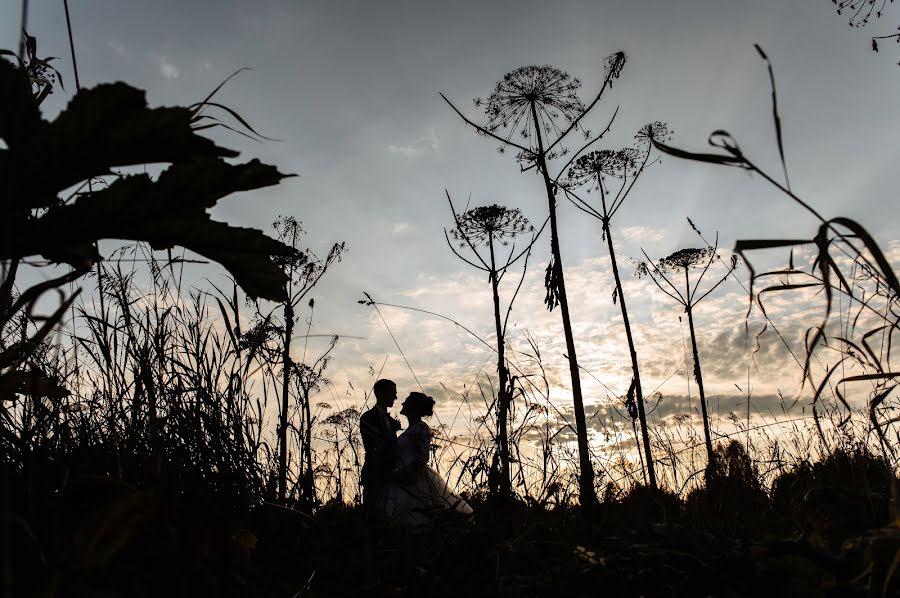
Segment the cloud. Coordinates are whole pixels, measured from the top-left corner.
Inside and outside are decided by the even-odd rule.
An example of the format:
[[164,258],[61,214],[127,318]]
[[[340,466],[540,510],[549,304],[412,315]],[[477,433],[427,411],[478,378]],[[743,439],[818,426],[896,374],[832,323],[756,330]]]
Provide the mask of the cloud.
[[114,53],[121,57],[126,58],[130,55],[126,47],[120,42],[113,40],[107,41],[107,46],[112,49]]
[[396,222],[392,223],[391,230],[391,234],[395,236],[400,236],[404,235],[410,231],[411,227],[410,223],[406,222]]
[[891,263],[895,270],[900,268],[900,241],[896,240],[890,241],[887,249],[884,253],[889,262]]
[[[384,375],[393,377],[403,389],[418,388],[419,381],[439,402],[440,422],[452,426],[452,434],[465,433],[486,410],[479,385],[490,395],[490,385],[496,384],[495,337],[491,290],[484,276],[472,270],[448,274],[421,274],[392,302],[444,315],[458,323],[409,310],[383,309],[385,318],[418,379],[413,379],[378,314],[370,314],[362,358],[364,365],[388,363]],[[747,294],[734,282],[728,281],[699,304],[693,313],[706,396],[716,431],[732,433],[731,415],[746,420],[748,382],[751,395],[751,425],[769,425],[770,420],[810,416],[810,386],[801,387],[806,329],[820,322],[823,314],[822,298],[814,293],[771,293],[765,302],[770,322],[756,308],[747,320]],[[595,448],[636,454],[633,432],[623,404],[633,374],[619,305],[612,300],[613,281],[608,257],[603,256],[569,264],[566,277],[586,410]],[[645,396],[654,425],[665,422],[669,429],[694,430],[685,438],[695,438],[702,432],[687,318],[682,308],[645,280],[626,277],[625,290]],[[574,421],[567,351],[558,309],[548,313],[544,304],[544,264],[533,262],[513,306],[506,337],[512,369],[524,392],[523,400],[546,406],[551,429],[560,432],[556,441],[575,440],[565,423]],[[501,281],[500,297],[503,310],[519,283],[517,274]],[[814,376],[820,381],[830,356],[824,354],[822,365],[814,364]],[[864,405],[864,393],[853,393],[852,406]],[[347,372],[348,379],[359,380],[365,375]],[[765,426],[761,433],[776,430]]]
[[167,58],[160,56],[156,56],[154,59],[158,66],[161,74],[165,79],[172,80],[178,79],[181,74],[181,70],[175,65],[170,62]]
[[434,128],[430,128],[427,135],[426,135],[406,145],[399,145],[391,144],[387,146],[388,153],[397,154],[412,159],[420,157],[428,151],[435,152],[439,151],[439,139]]
[[629,240],[639,242],[658,242],[664,239],[664,234],[662,230],[650,227],[640,226],[633,226],[622,229],[622,234]]

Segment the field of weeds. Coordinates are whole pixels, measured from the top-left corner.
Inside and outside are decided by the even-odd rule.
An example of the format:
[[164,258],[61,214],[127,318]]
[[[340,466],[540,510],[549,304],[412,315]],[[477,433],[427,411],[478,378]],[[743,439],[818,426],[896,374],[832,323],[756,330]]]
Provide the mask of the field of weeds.
[[[291,175],[256,159],[236,162],[237,153],[200,134],[211,127],[264,140],[245,118],[216,99],[230,76],[201,101],[185,107],[150,108],[143,91],[122,82],[82,89],[76,75],[74,97],[54,119],[45,121],[41,105],[63,80],[50,58],[40,58],[36,38],[24,31],[18,52],[3,51],[0,65],[0,185],[4,211],[0,226],[0,596],[579,596],[885,596],[900,595],[900,514],[898,385],[894,341],[900,328],[900,284],[890,259],[865,227],[850,218],[824,216],[789,184],[772,63],[759,45],[755,47],[768,72],[780,172],[773,174],[747,155],[728,131],[714,131],[709,154],[680,148],[667,124],[656,120],[638,129],[629,148],[598,149],[619,110],[605,116],[600,131],[587,129],[588,117],[622,74],[627,55],[617,51],[604,59],[599,90],[582,100],[579,79],[551,66],[524,66],[504,75],[471,115],[440,94],[459,124],[513,154],[522,172],[531,172],[547,216],[532,224],[518,208],[494,204],[460,209],[449,192],[446,243],[454,256],[484,277],[493,315],[490,333],[474,332],[449,315],[374,300],[370,293],[357,302],[380,318],[414,378],[415,374],[380,310],[390,308],[422,313],[452,323],[489,350],[492,369],[479,389],[485,407],[464,432],[437,424],[432,439],[432,463],[475,508],[471,517],[440,511],[428,513],[428,525],[414,529],[372,519],[362,506],[360,412],[370,393],[350,406],[323,403],[337,334],[314,352],[309,345],[316,307],[313,289],[345,258],[345,242],[310,249],[298,218],[280,215],[269,233],[213,220],[208,210],[228,196],[275,185]],[[815,220],[815,228],[788,239],[739,239],[729,257],[688,220],[702,243],[655,259],[645,253],[634,272],[684,311],[689,337],[683,339],[688,386],[697,390],[697,428],[689,415],[652,419],[663,395],[645,389],[633,319],[613,240],[618,210],[628,205],[637,181],[664,156],[747,171]],[[811,393],[808,416],[791,419],[782,396],[783,419],[752,426],[749,378],[746,419],[732,415],[733,433],[717,429],[704,385],[702,326],[694,308],[728,281],[738,281],[753,312],[787,347]],[[588,373],[579,363],[569,299],[557,215],[564,205],[595,219],[603,236],[628,358],[629,390],[610,401],[606,448],[594,446],[581,381]],[[550,399],[550,384],[537,340],[526,333],[527,352],[511,346],[508,324],[536,245],[547,242],[550,258],[544,277],[544,307],[560,316],[572,407],[565,414]],[[772,296],[793,297],[808,292],[821,304],[822,319],[805,331],[804,355],[795,354],[766,312]],[[232,277],[228,288],[183,279],[187,263],[219,263]],[[786,265],[756,269],[757,255],[781,251]],[[99,242],[119,243],[104,257]]]

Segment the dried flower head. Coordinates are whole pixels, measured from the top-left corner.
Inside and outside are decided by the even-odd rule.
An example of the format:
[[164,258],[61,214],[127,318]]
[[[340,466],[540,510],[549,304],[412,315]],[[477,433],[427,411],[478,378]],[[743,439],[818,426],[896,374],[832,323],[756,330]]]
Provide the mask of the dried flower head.
[[636,148],[625,148],[620,150],[600,150],[591,152],[578,158],[568,172],[567,185],[580,186],[587,184],[597,187],[602,179],[606,177],[621,178],[632,175],[637,168],[642,156]]
[[[276,232],[279,240],[287,244],[296,249],[300,239],[305,233],[302,227],[302,223],[292,216],[279,216],[272,225]],[[291,269],[297,271],[311,271],[317,266],[304,251],[298,251],[292,255],[282,256],[273,256],[273,261],[279,266],[284,269]]]
[[360,414],[358,410],[354,407],[350,407],[332,414],[323,420],[323,424],[336,426],[349,425],[359,420]]
[[687,248],[679,250],[661,259],[657,263],[657,270],[664,273],[667,272],[684,271],[693,267],[702,267],[717,257],[713,247],[708,246],[701,248]]
[[833,0],[838,15],[843,15],[846,11],[848,15],[848,22],[851,27],[862,27],[868,24],[873,15],[877,19],[881,17],[889,0]]
[[[556,68],[545,65],[521,67],[505,75],[485,102],[475,100],[476,106],[484,105],[488,121],[484,128],[493,133],[504,131],[500,136],[510,141],[517,133],[530,144],[533,151],[537,150],[537,130],[544,136],[554,131],[561,133],[559,122],[569,123],[577,118],[586,108],[576,94],[581,85],[579,80]],[[533,116],[536,112],[537,122]]]
[[487,206],[477,207],[468,210],[458,217],[457,226],[450,232],[458,242],[467,239],[472,245],[477,246],[490,240],[499,241],[504,244],[510,239],[521,233],[534,230],[527,220],[518,209],[512,209],[494,204]]
[[603,64],[605,72],[610,79],[610,85],[613,79],[618,79],[627,59],[626,55],[623,51],[619,51],[604,58]]
[[654,121],[643,126],[634,137],[635,141],[640,145],[648,145],[653,142],[666,142],[672,140],[672,133],[667,124],[659,121]]

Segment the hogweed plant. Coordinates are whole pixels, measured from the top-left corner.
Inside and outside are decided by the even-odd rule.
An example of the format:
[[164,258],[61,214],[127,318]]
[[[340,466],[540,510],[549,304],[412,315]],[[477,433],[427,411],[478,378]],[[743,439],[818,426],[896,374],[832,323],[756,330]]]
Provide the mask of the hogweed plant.
[[[647,474],[651,488],[658,488],[652,455],[637,354],[634,342],[625,298],[622,287],[611,230],[612,219],[628,197],[639,177],[651,163],[651,139],[667,140],[672,136],[666,124],[655,122],[643,126],[636,136],[637,146],[616,150],[604,150],[592,151],[578,158],[569,170],[567,178],[563,186],[566,196],[579,210],[600,221],[610,257],[615,286],[613,301],[618,302],[623,319],[629,350],[633,374],[627,397],[630,405],[636,405],[636,411],[640,424]],[[575,191],[585,187],[588,193],[596,190],[600,197],[599,205],[593,205]]]
[[[507,425],[514,390],[506,355],[506,329],[513,305],[524,279],[531,250],[539,235],[518,209],[504,207],[495,204],[468,209],[461,214],[457,213],[448,192],[447,194],[454,220],[454,227],[448,232],[445,228],[445,235],[448,245],[455,255],[474,268],[487,273],[491,285],[496,341],[498,380],[497,405],[497,458],[493,460],[490,469],[490,490],[504,498],[511,497],[510,458],[509,436]],[[506,273],[518,260],[523,260],[522,272],[515,290],[507,305],[504,317],[501,312],[499,286]],[[516,251],[515,238],[524,234],[531,234],[523,249]],[[450,240],[451,236],[459,245],[459,249],[469,248],[472,259],[462,256]],[[509,252],[505,257],[496,255],[503,246],[510,246]],[[487,252],[483,256],[479,248]]]
[[[788,177],[772,64],[758,44],[756,50],[767,65],[770,80],[774,129],[784,177],[783,181],[763,169],[742,150],[737,142],[727,131],[717,130],[710,135],[709,143],[719,151],[712,153],[688,151],[660,142],[653,144],[664,153],[690,160],[740,168],[757,175],[800,206],[819,223],[813,238],[737,240],[734,252],[743,257],[750,272],[750,310],[756,307],[765,315],[765,294],[815,290],[824,297],[824,315],[818,324],[808,328],[806,336],[806,357],[803,364],[803,385],[808,381],[814,386],[812,408],[820,439],[826,444],[826,436],[821,426],[822,398],[829,393],[844,411],[839,426],[849,423],[852,412],[847,390],[865,394],[870,426],[885,453],[896,462],[900,431],[896,425],[900,420],[896,415],[898,380],[900,376],[892,351],[900,326],[900,280],[878,243],[860,223],[845,217],[825,218],[806,200],[793,191]],[[750,251],[791,248],[787,266],[758,274],[746,256]],[[794,250],[812,245],[815,254],[807,270],[794,264]],[[824,376],[816,383],[813,379],[813,364],[830,351],[836,353],[838,361],[824,362]],[[830,335],[837,302],[839,331]],[[753,291],[761,283],[767,284],[762,290]]]
[[[486,100],[475,99],[475,106],[484,110],[487,120],[482,126],[465,116],[445,95],[440,95],[462,119],[479,133],[500,143],[499,151],[517,150],[516,158],[523,172],[534,169],[541,176],[548,203],[550,231],[551,259],[545,274],[546,304],[550,311],[559,305],[564,331],[572,388],[580,470],[579,491],[582,506],[589,506],[596,502],[585,412],[576,350],[560,249],[557,216],[557,196],[559,192],[559,179],[576,156],[605,135],[613,121],[597,136],[584,127],[583,120],[620,75],[626,60],[624,52],[617,52],[604,60],[605,74],[602,87],[587,106],[580,100],[577,93],[581,86],[580,81],[562,70],[549,66],[524,66],[504,75]],[[550,163],[571,153],[564,144],[576,130],[585,137],[585,142],[559,172],[551,173]]]
[[[280,332],[282,373],[280,414],[278,432],[279,454],[278,499],[284,503],[287,492],[287,437],[289,425],[288,418],[291,374],[297,375],[296,365],[291,356],[291,348],[296,321],[295,310],[335,262],[339,262],[346,249],[345,243],[334,243],[325,258],[318,258],[311,250],[299,251],[299,243],[304,231],[297,218],[281,216],[273,224],[279,240],[295,250],[294,255],[276,258],[276,263],[283,269],[287,279],[284,290],[287,299],[281,305],[283,312],[283,320],[278,330]],[[300,385],[300,389],[306,391],[301,395],[308,400],[309,390],[317,384],[313,380],[308,386]],[[311,425],[309,404],[303,407],[307,425]],[[320,359],[316,361],[323,370],[326,362]],[[311,460],[310,449],[301,451]],[[304,488],[309,492],[314,491],[308,483]],[[311,469],[311,462],[307,462],[307,471]],[[307,432],[306,443],[311,441]],[[310,309],[315,305],[310,301]],[[263,318],[271,322],[272,318]]]
[[[836,7],[837,14],[847,16],[849,27],[860,28],[865,27],[872,21],[881,19],[889,3],[893,5],[893,0],[831,0]],[[871,51],[879,52],[878,40],[891,40],[900,45],[900,26],[897,33],[893,33],[871,37]]]
[[309,508],[317,503],[313,458],[313,427],[316,421],[311,409],[311,397],[320,391],[323,386],[330,385],[331,381],[324,376],[324,372],[331,359],[330,355],[339,339],[337,335],[332,336],[326,350],[313,360],[308,360],[308,344],[313,317],[314,299],[309,300],[310,315],[307,319],[307,333],[304,339],[304,349],[300,363],[293,363],[292,379],[294,383],[294,394],[296,398],[295,409],[302,424],[302,429],[294,425],[289,426],[297,432],[300,460],[298,483],[302,500]]
[[[729,269],[713,286],[698,296],[701,283],[711,265],[720,260],[715,247],[709,246],[701,248],[687,248],[679,250],[659,260],[655,263],[644,254],[648,261],[640,263],[637,269],[637,276],[648,276],[662,292],[683,306],[688,318],[693,360],[693,373],[698,390],[702,416],[705,442],[710,472],[715,472],[715,453],[713,448],[709,420],[708,408],[705,395],[693,315],[694,308],[725,281],[737,267],[738,259],[736,255],[732,256]],[[673,275],[684,272],[684,292],[667,274]],[[691,270],[700,272],[692,283],[690,275]]]

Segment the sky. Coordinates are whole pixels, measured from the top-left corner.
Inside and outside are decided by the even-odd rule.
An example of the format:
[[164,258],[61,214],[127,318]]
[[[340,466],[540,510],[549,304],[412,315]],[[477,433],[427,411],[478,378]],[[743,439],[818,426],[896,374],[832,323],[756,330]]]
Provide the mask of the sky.
[[[826,0],[553,1],[234,1],[128,2],[103,0],[69,2],[81,87],[119,79],[146,90],[150,105],[186,105],[200,100],[234,71],[248,66],[216,96],[273,141],[255,142],[226,131],[211,133],[219,143],[298,175],[275,187],[225,199],[212,211],[215,218],[268,231],[279,214],[303,221],[306,246],[324,254],[333,242],[346,241],[348,252],[313,292],[316,302],[311,334],[342,335],[327,373],[333,384],[322,399],[359,407],[376,376],[396,379],[402,396],[420,385],[437,398],[439,420],[462,430],[472,414],[459,398],[494,371],[491,353],[482,343],[446,319],[386,306],[377,311],[358,303],[366,291],[378,301],[440,313],[493,342],[491,300],[487,279],[451,254],[442,231],[452,223],[445,192],[460,206],[495,203],[518,208],[535,225],[547,216],[541,181],[464,124],[440,98],[441,91],[475,121],[485,122],[471,100],[489,95],[496,81],[518,66],[550,64],[582,80],[581,98],[590,100],[603,79],[603,57],[622,49],[628,58],[620,79],[590,115],[588,126],[599,130],[619,108],[602,148],[626,147],[642,124],[663,120],[674,132],[673,145],[702,151],[712,130],[727,129],[762,168],[780,177],[767,70],[753,46],[758,42],[772,60],[792,188],[827,216],[846,216],[862,223],[898,263],[900,232],[896,195],[900,146],[896,143],[900,112],[900,54],[887,43],[877,55],[870,50],[870,35],[890,33],[900,19],[899,9],[863,30],[850,27]],[[701,242],[685,220],[689,216],[709,240],[717,236],[724,257],[738,239],[811,237],[817,222],[761,179],[737,170],[664,158],[645,174],[612,223],[647,394],[662,392],[658,418],[696,410],[696,390],[687,380],[684,312],[647,281],[631,276],[643,250],[654,259]],[[631,376],[627,348],[599,223],[561,203],[561,247],[589,412],[599,413],[608,398],[625,394]],[[707,392],[721,414],[746,408],[748,365],[754,418],[779,409],[782,397],[800,397],[800,369],[771,330],[760,338],[760,351],[749,357],[745,321],[748,297],[736,280],[727,282],[701,304],[696,314]],[[512,348],[530,353],[529,334],[538,345],[553,402],[563,414],[572,413],[559,314],[543,308],[543,273],[549,259],[549,238],[538,242],[509,321]],[[27,29],[38,38],[39,55],[55,55],[66,86],[44,103],[49,118],[73,96],[74,81],[62,2],[31,1]],[[803,331],[823,313],[820,301],[806,297],[774,299],[769,312],[795,350],[802,350]],[[0,47],[16,48],[22,7],[11,0],[0,5]],[[222,268],[195,266],[184,274],[199,287],[224,280]],[[534,362],[517,353],[524,373],[538,372]],[[311,338],[308,351],[324,350],[327,338]],[[502,291],[506,301],[516,285],[511,275]],[[737,270],[746,285],[747,268]]]

